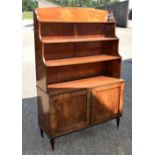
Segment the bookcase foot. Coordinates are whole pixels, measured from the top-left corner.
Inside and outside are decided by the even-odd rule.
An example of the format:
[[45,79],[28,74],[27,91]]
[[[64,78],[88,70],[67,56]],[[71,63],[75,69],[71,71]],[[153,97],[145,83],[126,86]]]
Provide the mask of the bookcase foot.
[[53,150],[54,150],[55,140],[54,138],[51,138],[50,141],[52,149]]
[[40,133],[41,137],[44,137],[43,131],[44,130],[40,129]]
[[119,128],[120,118],[121,117],[117,117],[116,120],[117,124],[117,128]]

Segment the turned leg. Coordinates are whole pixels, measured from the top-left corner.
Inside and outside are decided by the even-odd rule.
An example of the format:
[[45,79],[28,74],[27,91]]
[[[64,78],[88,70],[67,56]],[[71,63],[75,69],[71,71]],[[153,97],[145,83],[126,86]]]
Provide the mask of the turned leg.
[[119,128],[120,118],[121,117],[117,117],[116,119],[117,123],[117,128]]
[[53,151],[54,149],[55,139],[53,138],[51,138],[50,141],[52,149]]
[[43,130],[41,128],[40,131],[41,137],[44,137]]

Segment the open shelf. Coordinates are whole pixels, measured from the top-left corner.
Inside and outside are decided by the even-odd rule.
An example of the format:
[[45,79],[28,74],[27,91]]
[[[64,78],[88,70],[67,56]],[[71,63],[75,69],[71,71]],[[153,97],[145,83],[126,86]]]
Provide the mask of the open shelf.
[[87,78],[83,79],[77,80],[66,82],[59,83],[53,84],[48,84],[48,89],[79,89],[90,88],[106,85],[120,82],[124,81],[122,79],[114,78],[106,76],[98,76],[96,77]]
[[61,66],[72,65],[83,64],[97,62],[112,60],[119,59],[121,58],[119,56],[103,55],[96,55],[94,56],[87,56],[83,57],[69,58],[65,59],[53,60],[49,60],[45,61],[45,65],[48,67],[56,67]]
[[101,41],[105,41],[118,40],[118,38],[113,36],[114,37],[109,37],[102,35],[82,35],[78,36],[55,36],[45,37],[41,37],[41,42],[45,44],[54,43],[61,43],[76,42],[86,42]]

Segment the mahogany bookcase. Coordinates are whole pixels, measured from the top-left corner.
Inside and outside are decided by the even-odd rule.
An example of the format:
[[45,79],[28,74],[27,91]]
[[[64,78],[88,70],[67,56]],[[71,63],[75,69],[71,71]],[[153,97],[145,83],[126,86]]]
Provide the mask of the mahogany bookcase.
[[101,10],[90,8],[66,8],[59,7],[55,8],[37,8],[34,12],[34,31],[35,51],[36,73],[36,79],[38,110],[38,123],[41,134],[46,133],[50,140],[52,148],[53,150],[55,138],[90,126],[110,120],[115,119],[117,120],[117,126],[119,126],[120,117],[122,116],[123,99],[124,89],[124,81],[120,79],[121,63],[121,58],[118,52],[118,39],[115,35],[115,26],[116,28],[115,20],[111,12],[105,10]]

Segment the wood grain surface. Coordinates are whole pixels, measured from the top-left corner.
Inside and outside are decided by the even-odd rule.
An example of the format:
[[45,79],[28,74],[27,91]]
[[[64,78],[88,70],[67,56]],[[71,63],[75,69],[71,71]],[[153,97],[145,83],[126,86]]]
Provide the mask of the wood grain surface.
[[100,9],[88,8],[72,8],[66,7],[68,8],[62,7],[57,7],[53,8],[37,8],[35,11],[38,16],[37,17],[40,23],[41,22],[74,22],[78,23],[79,22],[107,22],[108,18],[108,11],[98,10]]
[[50,139],[52,148],[54,148],[54,138],[84,128],[92,126],[92,125],[116,118],[118,123],[119,118],[122,114],[123,109],[124,81],[120,79],[121,57],[118,51],[119,40],[115,35],[115,21],[111,22],[108,19],[108,11],[89,8],[37,8],[34,12],[34,34],[35,48],[36,70],[36,78],[38,101],[38,121],[42,136],[44,131]]

